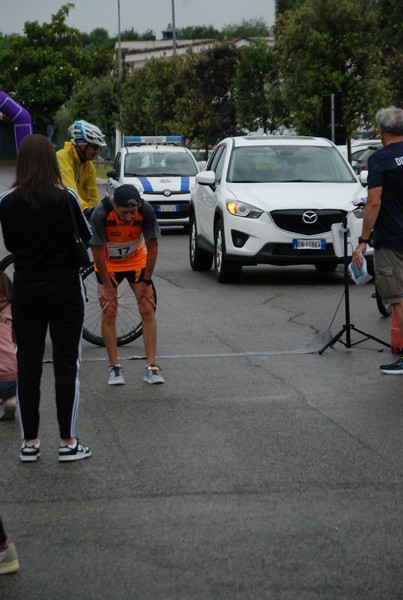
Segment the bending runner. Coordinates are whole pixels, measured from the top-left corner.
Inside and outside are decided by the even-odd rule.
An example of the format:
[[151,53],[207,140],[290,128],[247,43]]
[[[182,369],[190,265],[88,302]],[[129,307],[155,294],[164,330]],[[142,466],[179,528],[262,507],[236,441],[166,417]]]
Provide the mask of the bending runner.
[[155,315],[155,303],[151,279],[158,256],[158,239],[161,235],[154,211],[150,204],[142,199],[136,187],[127,183],[116,188],[112,199],[106,198],[96,206],[91,218],[91,225],[93,233],[90,243],[94,258],[96,275],[99,286],[100,303],[102,310],[102,323],[101,328],[109,360],[108,385],[120,385],[125,384],[123,369],[118,360],[116,321],[118,307],[117,294],[117,285],[126,278],[136,297],[141,318],[146,356],[146,366],[144,380],[150,384],[161,384],[165,382],[159,371],[159,367],[155,364],[157,331]]

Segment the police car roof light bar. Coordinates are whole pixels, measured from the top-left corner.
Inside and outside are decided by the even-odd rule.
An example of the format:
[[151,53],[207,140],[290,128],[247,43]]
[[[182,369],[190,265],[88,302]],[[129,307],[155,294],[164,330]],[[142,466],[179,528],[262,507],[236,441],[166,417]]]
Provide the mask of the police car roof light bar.
[[142,136],[134,135],[132,136],[124,136],[124,145],[160,145],[158,144],[167,145],[183,145],[183,140],[182,136],[177,135],[159,136]]

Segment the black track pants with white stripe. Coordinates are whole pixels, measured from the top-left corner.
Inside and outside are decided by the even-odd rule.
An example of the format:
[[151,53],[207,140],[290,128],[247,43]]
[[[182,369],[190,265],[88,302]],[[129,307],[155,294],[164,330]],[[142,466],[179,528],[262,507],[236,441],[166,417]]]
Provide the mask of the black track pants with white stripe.
[[79,400],[79,380],[78,376],[81,357],[81,339],[85,307],[84,288],[79,273],[71,270],[62,270],[55,272],[38,273],[14,272],[14,293],[12,305],[13,324],[17,343],[17,360],[18,376],[17,393],[20,415],[21,432],[23,439],[34,439],[38,437],[40,417],[39,410],[41,390],[41,381],[46,339],[48,330],[51,339],[57,413],[60,437],[64,439],[75,437],[75,429]]

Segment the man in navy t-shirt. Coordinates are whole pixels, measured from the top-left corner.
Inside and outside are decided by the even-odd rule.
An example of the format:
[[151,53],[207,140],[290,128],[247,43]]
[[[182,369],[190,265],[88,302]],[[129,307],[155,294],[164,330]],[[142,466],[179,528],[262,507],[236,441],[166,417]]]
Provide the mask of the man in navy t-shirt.
[[[362,264],[362,254],[365,253],[367,243],[372,234],[374,250],[374,263],[377,289],[384,302],[393,305],[400,330],[403,335],[403,109],[391,107],[377,111],[376,120],[384,147],[373,154],[368,161],[368,196],[365,207],[362,234],[352,256],[354,264],[358,267]],[[403,355],[395,363],[380,366],[382,372],[389,374],[403,374]]]

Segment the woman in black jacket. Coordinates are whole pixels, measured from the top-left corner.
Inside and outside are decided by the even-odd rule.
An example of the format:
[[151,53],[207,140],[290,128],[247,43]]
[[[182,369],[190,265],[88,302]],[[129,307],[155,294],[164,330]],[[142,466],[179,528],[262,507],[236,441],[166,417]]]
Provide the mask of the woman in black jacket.
[[79,399],[79,381],[78,376],[81,357],[81,337],[83,325],[85,304],[84,289],[75,259],[73,245],[73,227],[68,202],[72,206],[81,237],[86,242],[91,238],[91,230],[81,210],[77,196],[70,188],[63,188],[55,150],[49,139],[42,135],[32,134],[23,139],[18,152],[16,168],[16,181],[13,187],[0,196],[0,219],[6,248],[14,254],[14,293],[12,307],[13,322],[17,345],[17,362],[18,376],[17,395],[23,441],[19,458],[24,462],[34,462],[40,457],[39,424],[40,385],[45,342],[48,329],[52,343],[57,413],[60,433],[59,462],[65,462],[91,457],[91,450],[78,441],[75,430]]

